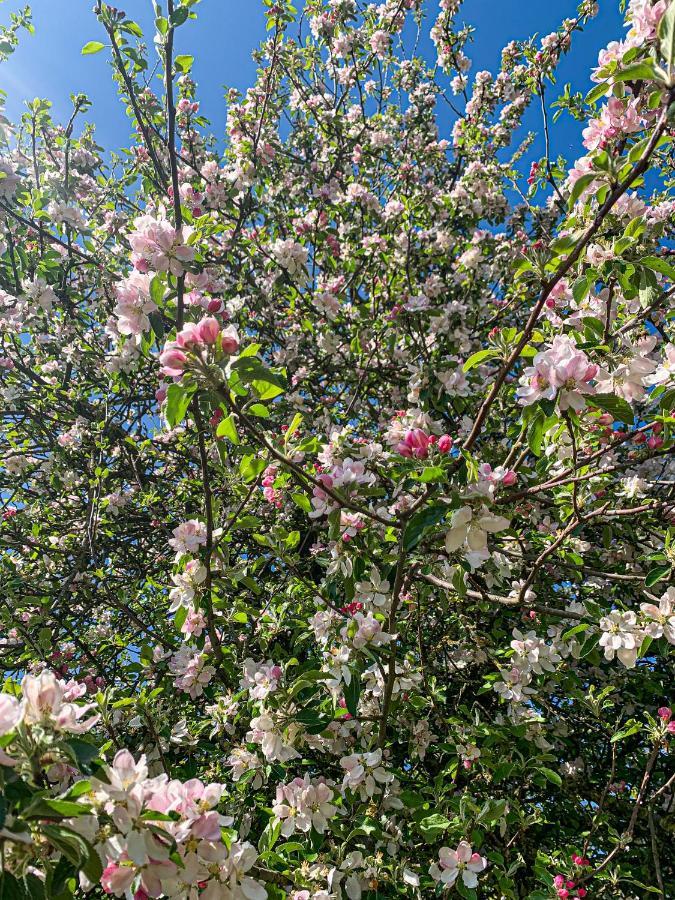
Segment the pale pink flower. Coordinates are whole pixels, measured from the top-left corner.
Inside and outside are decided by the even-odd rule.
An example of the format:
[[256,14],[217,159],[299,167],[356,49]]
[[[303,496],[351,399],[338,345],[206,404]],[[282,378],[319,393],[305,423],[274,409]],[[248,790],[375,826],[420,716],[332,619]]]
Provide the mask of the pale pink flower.
[[0,693],[0,737],[5,735],[12,731],[22,720],[24,710],[18,699],[6,693]]
[[117,327],[120,334],[125,335],[137,335],[150,331],[150,325],[149,314],[157,310],[157,305],[150,299],[150,277],[135,270],[129,276],[118,283],[116,289],[117,303],[113,311],[118,319]]
[[552,400],[558,395],[560,409],[564,410],[570,407],[579,412],[586,405],[582,395],[594,392],[589,384],[595,377],[598,372],[598,367],[591,364],[585,353],[578,349],[574,341],[568,335],[557,335],[551,346],[534,357],[532,366],[524,370],[517,392],[518,402],[525,406],[536,402],[541,398]]
[[675,587],[670,586],[661,597],[658,604],[650,603],[642,603],[640,609],[646,619],[645,628],[646,634],[655,639],[663,637],[671,644],[675,645]]
[[192,519],[178,525],[173,531],[173,538],[169,539],[169,544],[178,554],[187,553],[194,553],[198,551],[199,547],[205,544],[207,539],[207,528],[206,524],[195,519]]
[[129,241],[133,251],[133,263],[140,272],[154,271],[160,273],[169,272],[175,276],[183,275],[185,271],[184,265],[195,259],[195,249],[185,243],[192,229],[176,229],[165,219],[156,219],[148,215],[144,215],[137,218],[134,223],[135,231],[130,234]]
[[461,873],[463,884],[468,888],[475,888],[478,883],[478,873],[484,871],[487,866],[487,859],[472,851],[472,846],[465,841],[461,841],[455,850],[447,847],[442,847],[439,852],[439,862],[432,864],[429,873],[434,880],[445,885],[453,885]]

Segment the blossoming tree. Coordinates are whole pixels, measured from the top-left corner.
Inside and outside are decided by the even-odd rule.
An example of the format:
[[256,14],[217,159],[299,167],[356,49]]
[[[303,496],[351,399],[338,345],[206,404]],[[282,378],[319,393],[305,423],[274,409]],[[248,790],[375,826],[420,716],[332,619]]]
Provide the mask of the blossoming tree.
[[[84,54],[106,52],[133,130],[129,146],[111,155],[97,145],[85,95],[74,96],[70,121],[57,125],[45,100],[34,100],[14,125],[2,117],[0,172],[0,650],[4,679],[0,700],[0,897],[85,897],[334,900],[345,897],[632,898],[674,895],[673,650],[675,643],[674,250],[675,2],[630,0],[624,34],[610,36],[584,97],[555,87],[555,68],[597,6],[588,0],[551,35],[505,46],[500,73],[470,72],[471,29],[463,25],[458,2],[308,0],[299,13],[285,0],[264,0],[269,24],[256,82],[244,96],[229,91],[227,141],[222,151],[200,110],[191,57],[175,52],[198,0],[155,0],[155,34],[145,34],[128,15],[99,0]],[[553,158],[549,134],[560,114],[580,121],[578,159]],[[520,120],[531,103],[540,117],[547,153],[536,161]],[[28,9],[2,29],[0,56],[8,56],[31,21]],[[438,59],[424,59],[416,49],[420,32],[430,32]]]

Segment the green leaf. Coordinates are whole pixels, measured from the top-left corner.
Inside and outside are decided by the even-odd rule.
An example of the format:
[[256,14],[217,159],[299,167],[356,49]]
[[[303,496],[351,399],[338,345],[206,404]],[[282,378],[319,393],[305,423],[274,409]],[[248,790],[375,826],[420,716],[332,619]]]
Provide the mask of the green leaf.
[[260,400],[271,400],[285,392],[285,388],[269,381],[267,379],[263,380],[253,380],[252,385]]
[[291,423],[286,431],[284,435],[284,444],[287,445],[290,439],[297,430],[303,421],[303,417],[301,413],[296,413]]
[[675,281],[675,267],[660,257],[652,257],[648,256],[640,259],[639,262],[643,265],[654,271],[658,272],[667,276],[671,281]]
[[157,306],[161,306],[163,302],[165,293],[165,287],[162,281],[158,276],[154,276],[150,282],[150,296],[152,300]]
[[467,887],[461,878],[456,881],[455,886],[458,894],[465,900],[477,900],[477,894],[475,889]]
[[139,38],[143,38],[143,32],[140,26],[136,22],[128,20],[123,23],[121,27],[121,30],[125,31]]
[[672,567],[669,563],[667,564],[657,565],[649,571],[645,579],[645,585],[649,588],[670,575]]
[[562,255],[563,253],[567,253],[573,249],[576,244],[576,239],[573,234],[566,234],[554,240],[549,246],[550,250],[556,255]]
[[184,74],[188,73],[191,69],[194,62],[194,57],[190,55],[178,55],[175,59],[175,64],[178,69]]
[[608,87],[607,82],[602,82],[590,90],[585,97],[584,102],[588,104],[593,103],[605,95],[607,92]]
[[89,841],[73,830],[61,825],[44,825],[41,830],[47,840],[63,854],[69,861],[86,875],[89,880],[95,883],[99,880],[102,873],[102,866],[97,853]]
[[81,52],[82,55],[91,55],[99,52],[104,49],[105,45],[103,43],[96,41],[90,41],[83,46]]
[[608,412],[616,419],[627,424],[633,425],[634,419],[634,413],[629,403],[623,399],[611,394],[596,394],[587,396],[588,402]]
[[544,423],[546,418],[540,409],[531,422],[527,434],[527,442],[530,449],[535,456],[541,457],[544,428]]
[[660,397],[659,402],[660,408],[665,411],[668,412],[675,408],[675,388],[673,388],[668,390]]
[[421,473],[412,476],[414,479],[423,483],[437,482],[441,481],[444,475],[444,469],[440,466],[430,466],[423,469]]
[[488,801],[477,817],[477,821],[483,824],[490,825],[502,818],[506,810],[508,802],[505,798],[504,800]]
[[573,208],[580,196],[598,176],[596,173],[586,173],[579,177],[574,184],[570,193],[569,204],[570,209]]
[[469,371],[476,366],[485,360],[497,356],[498,352],[497,350],[488,348],[477,352],[470,356],[464,364],[462,368],[465,373]]
[[541,767],[536,770],[539,772],[551,783],[559,787],[562,786],[562,779],[560,775],[551,769],[546,767]]
[[85,740],[81,738],[75,737],[69,740],[66,745],[71,753],[81,772],[88,774],[96,767],[91,764],[99,758],[99,748]]
[[148,318],[149,318],[153,332],[157,339],[158,343],[161,343],[165,335],[164,321],[161,311],[155,310],[149,314]]
[[446,817],[438,813],[434,813],[421,819],[417,822],[417,826],[422,834],[427,843],[434,843],[447,829],[451,823]]
[[631,719],[624,725],[622,729],[612,736],[609,743],[616,743],[638,732],[642,729],[641,723]]
[[613,82],[620,82],[644,80],[653,80],[655,76],[654,64],[651,61],[645,60],[632,64],[612,75]]
[[90,806],[67,800],[60,800],[43,797],[36,797],[22,813],[22,817],[28,819],[43,819],[66,818],[75,817],[88,814],[91,810]]
[[314,709],[305,709],[297,712],[295,716],[296,721],[300,722],[310,734],[319,734],[326,729],[334,718],[322,716]]
[[562,635],[562,640],[565,641],[569,640],[572,637],[583,632],[584,632],[590,628],[590,623],[581,623],[571,628]]
[[264,404],[260,403],[256,403],[249,407],[247,411],[252,415],[261,418],[270,418],[270,413],[268,409]]
[[361,683],[360,673],[351,669],[351,679],[349,685],[345,684],[344,691],[344,696],[347,710],[352,716],[356,717],[358,713],[358,701],[360,695]]
[[671,66],[675,63],[675,4],[671,2],[668,8],[660,20],[658,28],[659,46],[661,54],[664,60]]
[[299,493],[292,493],[291,496],[293,500],[300,509],[307,513],[311,512],[311,508],[312,509],[310,500],[304,494],[297,492]]
[[271,818],[262,833],[258,842],[258,850],[262,853],[272,849],[280,837],[282,825],[282,821],[274,818]]
[[167,422],[172,429],[182,422],[185,416],[192,397],[195,391],[195,386],[187,388],[175,383],[168,386],[167,392],[166,411],[165,411]]
[[572,292],[574,300],[579,303],[583,300],[588,293],[590,287],[589,280],[586,276],[576,279],[572,287]]
[[246,482],[253,481],[266,467],[266,461],[262,458],[248,454],[243,457],[240,463],[239,468],[240,473]]
[[447,507],[440,505],[432,505],[421,510],[409,521],[406,527],[404,537],[404,546],[406,550],[410,550],[418,544],[426,529],[441,522],[446,516],[447,512]]
[[237,432],[234,413],[230,413],[227,417],[222,420],[217,427],[216,434],[219,437],[225,437],[236,445],[240,443],[239,437]]
[[0,900],[27,900],[28,896],[24,889],[23,885],[8,871],[3,871],[0,875]]
[[187,19],[189,15],[189,10],[186,6],[181,6],[174,11],[171,15],[169,20],[172,26],[177,27],[183,24]]

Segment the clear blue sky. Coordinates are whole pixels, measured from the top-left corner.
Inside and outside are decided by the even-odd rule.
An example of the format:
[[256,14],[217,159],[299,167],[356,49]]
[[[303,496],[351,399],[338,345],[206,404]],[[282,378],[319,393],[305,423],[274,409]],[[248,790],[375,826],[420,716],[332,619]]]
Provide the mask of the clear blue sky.
[[[74,92],[86,92],[95,103],[88,116],[96,123],[99,143],[108,150],[128,143],[129,126],[111,80],[106,50],[94,56],[82,57],[79,50],[88,40],[105,40],[105,35],[92,12],[93,0],[32,0],[35,36],[23,35],[19,49],[0,69],[0,87],[8,92],[7,108],[10,118],[17,119],[24,101],[37,96],[52,99],[55,118],[66,120],[69,114],[69,95]],[[255,0],[203,0],[197,8],[198,20],[180,27],[177,52],[190,53],[197,58],[193,74],[198,82],[203,111],[212,121],[216,134],[222,135],[225,121],[223,85],[245,89],[254,80],[255,68],[249,52],[264,38],[265,26],[262,4]],[[472,72],[482,69],[498,72],[500,50],[508,41],[535,33],[546,34],[555,28],[563,18],[575,15],[575,0],[466,0],[460,18],[477,28],[469,53],[473,60]],[[570,81],[574,90],[589,90],[588,71],[597,59],[598,50],[623,33],[617,0],[600,0],[601,12],[584,33],[575,37],[576,48],[559,68],[559,87]],[[564,116],[555,129],[554,150],[570,157],[580,155],[579,127]],[[148,35],[152,34],[151,0],[119,0],[118,5],[141,24]],[[6,21],[9,12],[23,6],[22,0],[8,0],[0,5],[0,21]],[[538,131],[541,124],[537,109],[532,111],[525,122],[528,129]],[[432,45],[427,40],[420,49],[432,58]],[[443,137],[448,134],[452,121],[440,122]],[[428,0],[427,7],[436,15],[438,0]],[[542,153],[539,141],[532,153],[532,158]]]

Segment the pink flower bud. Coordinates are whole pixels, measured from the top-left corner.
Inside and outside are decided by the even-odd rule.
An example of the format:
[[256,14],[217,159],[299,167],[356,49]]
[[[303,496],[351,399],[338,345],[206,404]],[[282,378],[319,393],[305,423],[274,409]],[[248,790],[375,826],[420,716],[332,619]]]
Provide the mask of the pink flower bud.
[[238,352],[240,346],[238,334],[236,328],[232,325],[230,325],[222,331],[222,351],[230,356]]
[[175,347],[171,347],[161,352],[159,359],[161,365],[167,369],[175,370],[179,373],[183,371],[187,362],[187,356],[179,349]]
[[209,300],[206,308],[209,313],[218,313],[222,311],[223,305],[221,300],[213,298],[214,299]]
[[430,437],[421,429],[410,429],[406,433],[403,439],[396,447],[396,452],[407,458],[426,459],[429,453]]
[[208,345],[211,345],[216,343],[220,329],[220,324],[216,318],[212,317],[207,317],[200,322],[198,328],[198,333],[202,342]]
[[587,890],[584,888],[579,888],[577,891],[577,896],[580,898],[584,898],[587,894]]
[[665,706],[658,709],[657,713],[659,717],[665,722],[669,722],[672,717],[672,712],[671,708]]
[[453,445],[453,439],[449,435],[445,434],[440,436],[437,446],[440,452],[445,454],[449,452]]
[[187,323],[180,332],[179,331],[176,337],[176,343],[178,347],[184,348],[188,348],[202,343],[199,330],[199,326],[193,323]]
[[608,413],[604,413],[598,417],[598,422],[602,425],[606,425],[604,426],[610,425],[614,422],[614,418]]
[[562,888],[565,883],[565,878],[561,873],[555,876],[553,883],[556,888]]
[[661,447],[664,443],[663,439],[657,436],[651,436],[647,442],[647,446],[651,449],[657,449]]
[[517,481],[517,473],[512,470],[508,470],[504,476],[502,482],[505,486],[509,487],[514,485]]
[[159,404],[163,403],[166,398],[167,394],[167,386],[161,386],[156,390],[155,395],[156,400]]
[[675,721],[672,721],[668,723],[667,728],[667,732],[671,734],[675,734]]

